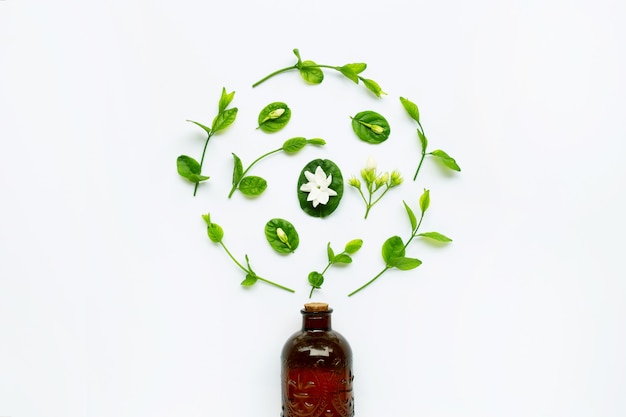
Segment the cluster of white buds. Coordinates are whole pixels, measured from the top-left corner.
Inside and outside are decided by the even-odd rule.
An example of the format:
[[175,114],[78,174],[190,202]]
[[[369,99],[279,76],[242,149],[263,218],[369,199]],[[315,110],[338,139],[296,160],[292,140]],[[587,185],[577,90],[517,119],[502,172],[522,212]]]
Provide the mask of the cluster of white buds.
[[[373,157],[369,156],[364,168],[360,172],[361,179],[365,182],[365,188],[369,196],[366,198],[361,188],[361,180],[354,175],[348,180],[348,184],[358,190],[366,205],[366,211],[365,218],[366,218],[372,206],[377,203],[388,190],[401,184],[403,179],[399,171],[395,170],[388,172],[377,172],[377,163]],[[380,195],[374,200],[373,195],[380,189],[384,189]]]

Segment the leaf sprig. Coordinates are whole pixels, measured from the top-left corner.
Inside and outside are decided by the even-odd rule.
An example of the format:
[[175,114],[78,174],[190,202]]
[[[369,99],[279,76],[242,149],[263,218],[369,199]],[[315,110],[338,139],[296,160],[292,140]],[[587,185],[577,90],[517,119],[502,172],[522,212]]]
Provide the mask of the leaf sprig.
[[348,264],[352,263],[352,258],[350,255],[355,253],[362,247],[363,241],[360,239],[354,239],[346,244],[343,253],[335,254],[328,241],[327,248],[327,252],[328,262],[326,266],[321,272],[313,271],[309,273],[308,278],[309,283],[311,286],[311,290],[309,296],[311,299],[314,289],[320,289],[324,282],[324,275],[331,266],[335,264]]
[[249,287],[255,285],[259,280],[289,292],[294,293],[294,290],[259,276],[254,272],[250,264],[247,253],[245,256],[245,260],[246,266],[242,265],[232,254],[227,248],[223,242],[224,232],[222,227],[215,223],[211,222],[210,213],[201,215],[207,225],[207,233],[210,240],[215,243],[219,244],[238,267],[246,273],[245,278],[241,283],[242,286]]
[[361,81],[366,88],[379,97],[386,94],[381,88],[378,83],[373,80],[365,78],[360,75],[368,66],[364,63],[352,63],[338,66],[318,64],[310,60],[302,60],[298,49],[294,49],[293,52],[297,58],[297,62],[292,66],[286,67],[275,71],[253,84],[252,87],[256,87],[272,77],[285,72],[293,70],[298,70],[302,78],[307,82],[311,84],[318,84],[322,83],[324,76],[323,68],[335,70],[339,72],[344,76],[357,84]]
[[349,294],[347,296],[352,296],[359,292],[374,282],[388,270],[394,268],[401,270],[411,270],[416,268],[422,264],[422,261],[416,258],[406,257],[406,249],[413,239],[417,237],[422,237],[445,243],[451,242],[453,240],[439,232],[432,232],[418,233],[426,211],[430,204],[430,195],[429,190],[425,189],[419,200],[421,214],[418,220],[413,211],[406,202],[403,201],[411,226],[411,235],[405,244],[400,236],[392,236],[385,241],[382,247],[382,256],[385,263],[385,267],[369,281]]
[[234,166],[232,180],[232,188],[227,198],[231,198],[235,190],[239,189],[244,195],[251,196],[257,196],[263,193],[267,187],[267,182],[264,178],[257,176],[245,176],[248,172],[257,162],[266,157],[282,151],[288,154],[294,154],[298,152],[308,145],[322,146],[326,144],[325,140],[319,138],[307,139],[303,137],[295,137],[285,141],[281,147],[266,153],[255,159],[244,171],[241,159],[234,153],[232,153],[234,160]]
[[213,135],[225,129],[233,123],[237,117],[238,107],[227,109],[234,97],[235,91],[227,93],[225,88],[223,87],[218,105],[218,113],[214,118],[210,127],[204,125],[198,122],[187,120],[201,128],[207,133],[207,137],[204,146],[201,157],[200,162],[186,155],[180,155],[177,159],[177,170],[179,175],[193,183],[195,183],[193,195],[195,196],[200,182],[208,180],[209,176],[202,175],[202,168],[208,143]]
[[460,172],[461,170],[455,159],[442,150],[438,149],[431,152],[426,152],[428,144],[428,141],[421,123],[420,118],[419,110],[417,105],[404,97],[400,97],[400,100],[404,108],[411,118],[416,121],[418,125],[417,132],[422,148],[421,154],[421,158],[414,176],[413,179],[415,181],[421,168],[421,167],[426,155],[430,155],[437,158],[448,168],[455,171]]

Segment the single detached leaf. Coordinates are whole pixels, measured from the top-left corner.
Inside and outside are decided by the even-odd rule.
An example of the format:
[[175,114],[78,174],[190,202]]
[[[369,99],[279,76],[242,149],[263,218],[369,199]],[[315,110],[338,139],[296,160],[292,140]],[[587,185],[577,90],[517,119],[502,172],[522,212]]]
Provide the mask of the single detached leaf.
[[232,101],[234,97],[235,93],[234,91],[230,93],[227,93],[225,88],[223,87],[221,95],[218,106],[218,113],[223,113],[226,108]]
[[414,103],[407,99],[403,97],[400,97],[400,100],[404,108],[411,118],[415,120],[415,121],[419,123],[420,122],[420,118],[418,106]]
[[328,261],[332,263],[335,257],[335,255],[333,250],[331,247],[330,242],[328,242],[327,247],[327,253]]
[[222,227],[215,223],[209,223],[207,227],[207,233],[210,240],[215,243],[218,243],[222,241],[224,234]]
[[403,201],[404,206],[407,212],[407,214],[409,218],[412,229],[413,230],[415,230],[417,226],[417,220],[415,215],[412,209],[408,206],[406,202]]
[[274,102],[269,104],[260,111],[258,118],[258,128],[267,133],[273,133],[278,131],[285,127],[289,121],[291,116],[291,111],[287,104],[280,102]]
[[244,280],[242,281],[240,285],[247,287],[253,286],[257,281],[257,277],[252,275],[253,274],[247,274]]
[[341,253],[343,254],[336,255],[333,260],[334,263],[348,264],[352,262],[352,259],[349,255],[345,254]]
[[430,203],[430,199],[429,190],[425,189],[424,190],[424,191],[420,198],[419,203],[421,212],[424,213],[429,207]]
[[208,180],[209,178],[208,176],[204,176],[200,174],[200,164],[194,159],[186,155],[182,155],[177,158],[177,170],[180,175],[191,182],[196,183]]
[[266,180],[260,177],[256,176],[248,176],[243,178],[242,178],[238,188],[244,194],[250,196],[257,196],[263,193],[267,186]]
[[388,264],[388,266],[396,268],[402,270],[408,270],[415,269],[423,263],[418,259],[414,258],[402,257],[398,257],[396,258],[392,258]]
[[355,253],[361,248],[363,244],[363,240],[361,239],[355,239],[348,242],[345,246],[345,252],[349,254],[353,254]]
[[[333,161],[325,159],[315,159],[306,164],[299,176],[297,184],[297,194],[300,206],[305,213],[315,217],[326,217],[334,212],[337,208],[342,198],[344,189],[343,178],[342,174],[339,168]],[[322,169],[327,180],[330,179],[330,184],[312,184],[317,187],[328,188],[334,191],[337,195],[329,196],[328,203],[324,204],[318,201],[318,205],[314,207],[314,200],[308,202],[309,192],[301,190],[302,185],[310,183],[305,174],[306,171],[314,175],[318,167]],[[321,189],[320,193],[326,192]]]
[[296,153],[302,149],[307,145],[307,140],[303,137],[296,137],[287,140],[284,142],[282,148],[285,153],[292,154]]
[[313,84],[319,84],[324,80],[324,75],[322,71],[315,62],[308,60],[301,62],[299,67],[299,71],[302,78],[307,82]]
[[374,80],[368,79],[362,79],[364,85],[378,97],[380,98],[382,94],[386,94],[381,88]]
[[356,114],[352,119],[352,126],[353,130],[360,139],[371,144],[379,144],[387,140],[390,134],[390,127],[388,121],[381,115],[373,111],[363,111]]
[[308,281],[312,287],[317,288],[315,289],[320,289],[324,282],[324,278],[323,275],[318,272],[314,271],[312,271],[308,276]]
[[232,184],[233,186],[239,183],[243,174],[243,168],[241,159],[234,153],[232,153],[234,160],[234,164],[232,180]]
[[299,244],[299,236],[294,226],[287,220],[279,218],[274,218],[267,222],[264,229],[266,239],[272,248],[277,252],[285,254],[292,253],[296,250]]
[[214,119],[212,123],[212,129],[213,133],[217,133],[217,132],[225,129],[232,124],[235,120],[237,115],[238,109],[236,108],[226,109],[224,112],[218,114]]
[[393,236],[385,241],[382,247],[382,256],[387,265],[392,266],[390,263],[392,259],[396,258],[400,258],[404,257],[405,253],[405,248],[404,244],[402,240],[399,236]]
[[450,242],[453,240],[448,237],[444,235],[437,232],[424,232],[426,233],[421,233],[416,236],[419,236],[424,237],[435,240],[441,242]]
[[460,167],[458,165],[455,160],[442,150],[436,150],[430,153],[432,155],[440,159],[443,164],[450,169],[454,170],[455,171],[461,171]]

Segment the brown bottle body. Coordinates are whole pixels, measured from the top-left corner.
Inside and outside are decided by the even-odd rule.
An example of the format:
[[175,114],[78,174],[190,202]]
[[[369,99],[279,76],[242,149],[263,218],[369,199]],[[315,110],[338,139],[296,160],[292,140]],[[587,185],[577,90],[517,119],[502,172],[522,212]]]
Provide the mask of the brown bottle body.
[[312,304],[307,304],[301,312],[303,322],[301,330],[293,334],[286,342],[283,348],[281,357],[282,361],[282,417],[354,417],[354,406],[352,386],[353,377],[352,368],[352,353],[349,342],[339,333],[331,329],[331,321],[332,309],[317,311],[306,310]]

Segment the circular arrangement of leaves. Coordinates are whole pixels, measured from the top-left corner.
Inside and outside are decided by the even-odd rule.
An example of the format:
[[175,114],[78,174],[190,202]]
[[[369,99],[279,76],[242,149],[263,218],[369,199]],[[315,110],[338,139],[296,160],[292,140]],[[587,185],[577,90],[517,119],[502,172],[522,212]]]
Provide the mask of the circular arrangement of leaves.
[[352,129],[361,140],[373,144],[379,144],[387,140],[390,134],[390,127],[388,121],[383,116],[376,112],[372,111],[363,111],[356,114],[352,119]]
[[[297,194],[301,209],[306,213],[314,217],[326,217],[333,213],[337,208],[343,195],[343,177],[339,168],[333,161],[326,159],[315,159],[306,164],[302,170],[298,179],[297,188]],[[313,194],[302,190],[304,185],[311,182],[309,178],[320,174],[319,168],[325,176],[327,181],[326,187],[332,190],[337,195],[329,196],[327,203],[323,204],[315,204],[315,201],[311,201],[310,196]]]

